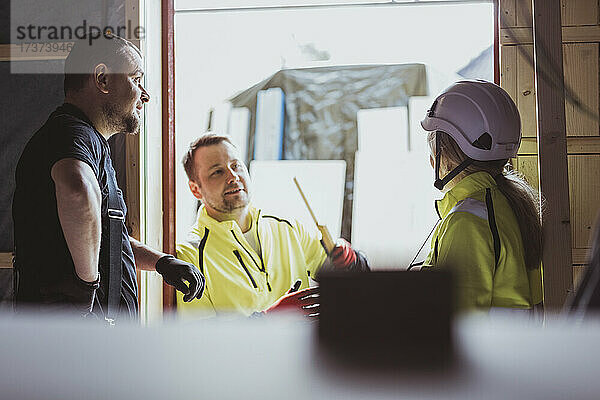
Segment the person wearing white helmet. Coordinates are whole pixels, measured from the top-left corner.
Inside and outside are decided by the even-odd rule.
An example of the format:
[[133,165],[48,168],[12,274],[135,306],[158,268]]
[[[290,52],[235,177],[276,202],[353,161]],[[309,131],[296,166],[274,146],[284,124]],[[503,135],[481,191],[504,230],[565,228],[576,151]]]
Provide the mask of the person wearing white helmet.
[[524,179],[510,169],[509,159],[516,156],[521,140],[521,126],[519,113],[513,101],[503,89],[491,82],[479,81],[457,81],[436,98],[421,124],[427,132],[431,152],[430,160],[435,172],[435,187],[444,193],[444,197],[436,202],[436,209],[440,218],[431,241],[431,249],[422,268],[445,268],[454,272],[458,293],[458,305],[460,310],[488,309],[497,307],[528,310],[542,302],[541,261],[543,241],[538,194]]

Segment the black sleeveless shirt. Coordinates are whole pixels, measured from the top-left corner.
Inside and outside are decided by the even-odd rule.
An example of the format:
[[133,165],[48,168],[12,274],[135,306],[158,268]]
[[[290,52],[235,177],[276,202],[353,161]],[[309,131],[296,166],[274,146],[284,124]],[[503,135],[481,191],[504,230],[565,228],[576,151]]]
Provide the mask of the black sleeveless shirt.
[[[116,188],[116,177],[112,164],[108,142],[94,127],[82,111],[70,104],[64,104],[51,114],[47,121],[33,136],[26,146],[19,160],[16,171],[16,188],[13,201],[14,236],[16,253],[20,271],[20,282],[16,303],[44,303],[43,288],[56,287],[76,277],[74,265],[58,217],[55,188],[51,175],[52,166],[61,159],[72,158],[87,163],[92,169],[98,181],[102,196],[101,216],[102,234],[99,263],[100,283],[93,312],[101,317],[106,312],[109,277],[109,222],[107,214],[108,204],[108,179],[115,180]],[[126,227],[123,221],[122,238],[122,275],[120,316],[137,319],[138,311],[136,274],[134,258]],[[122,209],[126,214],[125,203],[120,189],[118,193]]]

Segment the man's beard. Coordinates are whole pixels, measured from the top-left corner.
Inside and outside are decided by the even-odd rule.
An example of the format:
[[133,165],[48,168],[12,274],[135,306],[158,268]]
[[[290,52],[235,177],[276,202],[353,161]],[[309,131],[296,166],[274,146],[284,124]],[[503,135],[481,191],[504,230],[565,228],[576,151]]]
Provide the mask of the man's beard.
[[140,124],[139,118],[132,114],[123,115],[119,109],[112,104],[104,104],[103,111],[104,116],[109,129],[114,132],[134,135],[138,133]]
[[247,196],[245,200],[241,199],[227,199],[223,198],[219,205],[211,200],[205,198],[202,202],[206,204],[216,211],[227,214],[233,212],[234,210],[243,208],[247,206],[249,202]]

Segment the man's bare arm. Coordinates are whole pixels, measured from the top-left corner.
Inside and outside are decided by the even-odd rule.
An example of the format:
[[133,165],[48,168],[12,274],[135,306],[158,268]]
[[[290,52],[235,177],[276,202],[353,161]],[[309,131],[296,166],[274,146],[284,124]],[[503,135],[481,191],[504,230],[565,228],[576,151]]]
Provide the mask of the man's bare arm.
[[135,259],[136,265],[138,269],[150,271],[154,271],[156,263],[160,258],[166,255],[166,254],[156,250],[142,243],[130,236],[130,240]]
[[53,165],[51,175],[55,184],[58,214],[60,223],[70,252],[72,256],[77,275],[83,280],[89,282],[95,281],[98,277],[98,266],[101,236],[101,192],[93,170],[89,165],[79,160],[70,158],[60,160]]

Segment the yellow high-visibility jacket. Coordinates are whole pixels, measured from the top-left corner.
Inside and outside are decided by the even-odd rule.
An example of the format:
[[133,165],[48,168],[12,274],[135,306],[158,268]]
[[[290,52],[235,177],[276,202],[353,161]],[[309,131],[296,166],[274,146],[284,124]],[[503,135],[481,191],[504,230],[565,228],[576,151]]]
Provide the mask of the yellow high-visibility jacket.
[[423,267],[447,268],[453,272],[456,283],[458,304],[459,309],[488,309],[492,307],[501,307],[517,309],[529,309],[542,302],[542,290],[541,267],[530,271],[526,270],[524,258],[524,246],[517,220],[506,198],[501,192],[492,176],[485,172],[476,172],[464,178],[445,194],[442,200],[436,201],[436,209],[441,220],[436,229],[432,238],[430,251]]
[[321,237],[318,230],[310,231],[297,221],[284,219],[270,215],[262,215],[260,210],[250,206],[252,222],[257,228],[257,242],[260,252],[256,252],[247,241],[236,221],[219,222],[208,215],[204,207],[199,210],[197,220],[188,236],[187,241],[177,246],[177,258],[195,264],[203,273],[206,281],[203,297],[188,303],[183,303],[181,293],[177,293],[178,299],[177,310],[180,315],[202,312],[204,316],[213,316],[219,312],[236,313],[246,315],[265,310],[288,291],[298,279],[302,282],[300,289],[309,288],[309,277],[314,277],[327,256],[320,242]]

